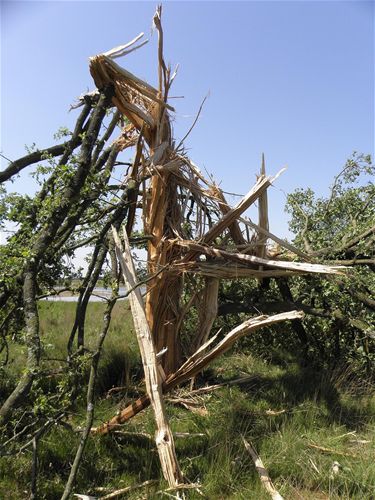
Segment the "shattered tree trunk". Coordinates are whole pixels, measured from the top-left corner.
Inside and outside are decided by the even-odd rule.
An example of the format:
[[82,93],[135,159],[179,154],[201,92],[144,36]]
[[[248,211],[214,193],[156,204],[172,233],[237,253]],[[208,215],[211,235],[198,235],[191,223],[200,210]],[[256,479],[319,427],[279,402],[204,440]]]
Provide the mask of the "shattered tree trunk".
[[145,377],[147,392],[154,412],[157,430],[155,439],[161,463],[163,474],[170,487],[174,487],[183,482],[182,474],[179,467],[175,451],[173,436],[166,416],[162,392],[162,382],[158,367],[157,359],[151,332],[146,317],[144,309],[142,296],[140,290],[136,285],[136,275],[126,232],[124,230],[124,238],[125,248],[123,253],[121,250],[121,244],[119,236],[115,228],[112,228],[116,251],[123,275],[125,284],[130,293],[129,298],[136,334],[141,354]]
[[[172,277],[168,272],[164,272],[149,283],[146,299],[146,315],[153,337],[157,351],[168,348],[162,363],[166,374],[174,372],[180,364],[181,356],[180,346],[176,326],[178,322],[180,307],[180,300],[182,293],[182,276],[175,273]],[[154,274],[177,256],[176,248],[170,248],[165,240],[166,236],[174,237],[167,222],[172,219],[178,227],[182,222],[180,216],[177,200],[177,187],[175,181],[169,172],[162,171],[153,176],[151,184],[151,197],[146,222],[146,232],[154,237],[148,242],[148,270],[150,275]]]
[[[146,299],[146,315],[157,350],[167,349],[162,362],[163,367],[166,374],[174,372],[180,363],[181,357],[180,346],[177,328],[182,290],[182,275],[171,276],[163,272],[148,285],[148,293]],[[165,246],[164,239],[174,236],[174,230],[179,230],[182,221],[180,208],[177,198],[177,181],[165,168],[160,168],[152,178],[151,183],[151,197],[146,218],[148,234],[153,236],[148,245],[148,266],[150,275],[154,273],[161,267],[172,261],[178,254],[178,249]],[[156,106],[157,126],[150,145],[150,153],[153,166],[163,166],[171,160],[174,154],[170,121],[166,106],[169,90],[174,77],[165,63],[163,56],[163,31],[161,23],[162,6],[158,6],[153,20],[158,33],[158,77],[159,81],[158,98],[165,104]]]
[[[158,58],[158,90],[113,62],[113,58],[124,55],[144,45],[130,48],[142,35],[125,45],[90,59],[90,70],[98,89],[111,85],[114,90],[113,104],[131,122],[124,129],[124,141],[131,132],[138,137],[136,154],[131,174],[124,180],[136,184],[136,191],[126,228],[128,235],[132,234],[138,195],[142,197],[144,231],[148,241],[148,270],[151,278],[148,282],[145,308],[142,326],[148,325],[146,330],[153,340],[153,355],[166,347],[162,362],[166,375],[163,390],[168,390],[196,375],[213,359],[223,353],[238,336],[259,327],[290,319],[299,319],[299,313],[286,313],[270,317],[252,318],[234,330],[206,354],[206,350],[217,337],[212,337],[206,344],[200,345],[208,338],[216,316],[219,278],[254,277],[258,278],[288,276],[310,273],[339,274],[341,268],[310,263],[304,254],[268,231],[267,189],[283,171],[275,176],[266,176],[263,160],[261,174],[252,189],[232,208],[226,202],[223,192],[211,181],[207,181],[199,170],[187,156],[182,146],[186,136],[176,148],[172,135],[168,111],[175,111],[168,103],[168,94],[175,75],[166,67],[163,57],[163,33],[160,20],[161,10],[159,6],[153,20],[159,35]],[[183,274],[205,274],[204,286],[196,337],[191,344],[198,350],[182,365],[180,328],[193,301],[188,300],[184,307],[179,307],[184,287]],[[149,395],[145,395],[111,421],[98,428],[97,432],[105,433],[115,426],[131,417],[150,403]],[[301,258],[306,262],[283,260],[272,259],[265,243],[268,237]],[[246,210],[259,199],[259,226],[243,218]],[[228,235],[236,246],[228,244]],[[252,227],[253,235],[249,233],[248,227]],[[142,194],[137,188],[143,185]],[[156,383],[160,383],[154,373]]]
[[218,302],[219,282],[219,278],[206,277],[204,283],[201,302],[199,305],[199,321],[198,332],[195,341],[194,350],[196,350],[207,341],[218,312]]

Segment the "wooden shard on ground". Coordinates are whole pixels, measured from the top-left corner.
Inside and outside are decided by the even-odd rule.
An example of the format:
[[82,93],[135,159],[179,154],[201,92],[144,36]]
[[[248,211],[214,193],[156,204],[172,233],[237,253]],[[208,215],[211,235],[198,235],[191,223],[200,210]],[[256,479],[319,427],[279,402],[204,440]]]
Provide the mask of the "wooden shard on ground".
[[[174,450],[173,439],[164,410],[162,394],[193,377],[219,356],[230,348],[237,339],[255,330],[278,322],[302,318],[302,312],[291,311],[271,316],[260,315],[249,319],[220,339],[215,335],[210,337],[217,312],[217,300],[220,280],[242,278],[259,279],[285,277],[309,273],[336,274],[342,272],[340,267],[314,263],[302,252],[269,232],[267,190],[278,177],[266,175],[264,160],[256,183],[234,207],[229,206],[221,189],[211,180],[207,180],[188,156],[181,142],[177,146],[172,134],[170,115],[174,110],[168,102],[169,91],[176,74],[165,63],[163,53],[163,34],[160,6],[153,19],[159,37],[158,60],[158,89],[118,65],[113,59],[127,54],[141,47],[145,42],[136,45],[141,35],[125,45],[90,58],[90,72],[99,90],[110,86],[113,92],[112,105],[123,115],[125,124],[118,142],[119,148],[135,147],[134,161],[123,182],[132,186],[132,195],[123,243],[114,231],[117,254],[126,281],[132,290],[136,283],[127,240],[135,229],[141,229],[147,239],[147,269],[150,276],[144,305],[140,293],[134,290],[130,294],[130,301],[145,372],[147,394],[123,410],[111,420],[96,428],[93,432],[106,434],[152,403],[158,430],[157,444],[164,474],[170,486],[175,487],[182,479]],[[181,343],[181,333],[187,313],[193,305],[198,311],[197,335],[190,340],[188,349]],[[267,241],[271,239],[287,251],[286,259],[273,259]],[[258,202],[259,219],[257,224],[246,217],[246,209]],[[183,296],[190,285],[190,298],[183,304]],[[156,354],[162,351],[163,355],[158,362]]]

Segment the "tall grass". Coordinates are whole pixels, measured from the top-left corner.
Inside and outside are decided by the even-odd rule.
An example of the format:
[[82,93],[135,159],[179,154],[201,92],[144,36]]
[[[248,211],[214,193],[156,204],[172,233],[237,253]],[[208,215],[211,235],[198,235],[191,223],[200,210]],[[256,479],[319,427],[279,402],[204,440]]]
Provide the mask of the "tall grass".
[[[234,352],[218,360],[197,379],[199,384],[224,381],[247,374],[252,376],[246,385],[223,388],[195,399],[198,408],[207,410],[197,413],[167,401],[167,410],[173,432],[190,432],[188,437],[176,438],[176,448],[181,467],[189,481],[201,483],[201,490],[207,499],[267,499],[251,460],[243,446],[241,435],[251,442],[262,458],[276,487],[286,499],[373,499],[375,490],[375,441],[374,436],[375,398],[372,386],[355,380],[347,372],[324,373],[300,366],[292,356],[272,357],[272,362],[248,354]],[[169,498],[157,493],[167,488],[161,476],[157,453],[153,440],[133,432],[153,434],[155,429],[152,412],[148,409],[123,426],[126,433],[90,437],[74,492],[95,494],[95,487],[119,488],[152,479],[158,482],[146,490],[131,492],[127,498]],[[116,306],[110,331],[104,347],[96,412],[96,425],[114,414],[143,390],[139,356],[127,303],[123,302]],[[65,427],[57,426],[44,437],[39,450],[39,498],[51,500],[60,498],[80,436]],[[66,343],[74,317],[74,303],[41,303],[40,307],[42,340],[45,346],[44,363],[53,363],[46,358],[63,359],[66,354]],[[0,499],[26,499],[31,473],[31,454],[26,450],[15,458],[0,458]],[[86,326],[87,346],[93,346],[101,325],[102,303],[91,303],[89,307]],[[75,427],[84,422],[84,405],[69,422]],[[108,397],[106,392],[113,386],[125,386]],[[186,493],[187,498],[202,498],[196,491]],[[339,463],[337,475],[333,471],[334,461]],[[312,444],[328,450],[312,448]],[[14,362],[21,362],[22,354]]]

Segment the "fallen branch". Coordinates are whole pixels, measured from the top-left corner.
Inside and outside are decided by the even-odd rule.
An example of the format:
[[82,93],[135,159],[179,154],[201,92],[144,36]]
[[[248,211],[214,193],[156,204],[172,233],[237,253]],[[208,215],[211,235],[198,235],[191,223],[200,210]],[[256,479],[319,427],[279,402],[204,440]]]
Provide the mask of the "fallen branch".
[[257,471],[260,477],[262,484],[267,492],[268,492],[273,500],[283,500],[283,498],[274,486],[266,468],[265,468],[263,463],[261,459],[255,450],[249,442],[242,436],[243,443],[246,449],[249,453],[255,465]]
[[[173,374],[169,375],[162,387],[163,393],[167,393],[178,385],[190,379],[209,365],[216,358],[230,349],[237,340],[246,335],[262,327],[280,322],[302,318],[304,314],[300,311],[292,311],[270,316],[262,315],[247,320],[232,330],[214,347],[209,351],[205,353],[206,349],[213,343],[217,336],[217,334],[209,340],[202,346]],[[145,395],[132,403],[109,421],[96,428],[94,432],[98,434],[106,434],[113,430],[118,429],[120,425],[124,423],[150,405],[150,399],[148,395]]]
[[[149,440],[153,440],[153,436],[150,434],[142,432],[120,431],[114,431],[114,434],[121,436],[134,437],[138,437],[143,438]],[[207,435],[203,433],[176,432],[174,432],[173,435],[176,438],[198,437],[204,437]]]

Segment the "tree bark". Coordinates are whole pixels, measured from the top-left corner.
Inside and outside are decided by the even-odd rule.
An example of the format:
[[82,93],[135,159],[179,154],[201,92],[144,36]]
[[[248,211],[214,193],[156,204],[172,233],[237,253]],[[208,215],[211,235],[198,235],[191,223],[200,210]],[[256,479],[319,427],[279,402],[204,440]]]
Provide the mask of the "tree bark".
[[8,421],[14,408],[21,402],[28,393],[31,387],[33,381],[38,372],[40,356],[39,319],[36,298],[36,283],[37,267],[36,262],[32,260],[29,264],[25,273],[23,291],[24,313],[26,326],[25,333],[25,341],[27,348],[27,355],[26,368],[17,385],[0,409],[0,426]]

